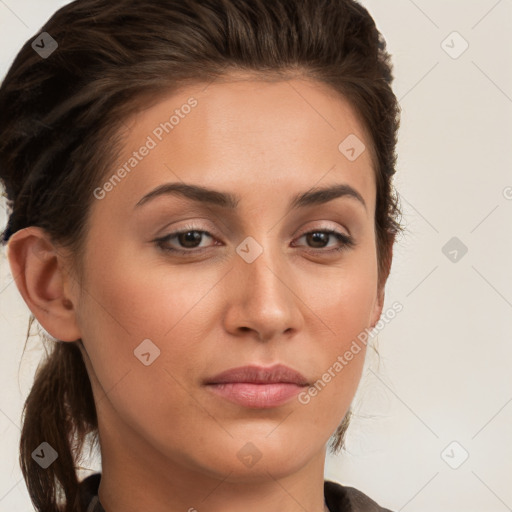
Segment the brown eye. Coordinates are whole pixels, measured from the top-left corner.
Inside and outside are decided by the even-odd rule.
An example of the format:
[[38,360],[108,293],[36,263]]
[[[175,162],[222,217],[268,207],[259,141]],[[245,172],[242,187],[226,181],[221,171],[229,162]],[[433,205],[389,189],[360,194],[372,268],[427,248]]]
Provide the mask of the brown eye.
[[[158,247],[165,251],[178,254],[188,254],[193,255],[208,249],[208,247],[199,247],[199,245],[205,237],[213,238],[209,232],[195,228],[191,226],[169,234],[159,238],[154,241]],[[172,240],[176,240],[178,247],[173,247],[169,242]]]
[[[304,233],[299,239],[305,237],[308,244],[312,244],[309,246],[316,251],[324,252],[326,253],[337,252],[351,247],[355,245],[353,239],[349,236],[331,229],[318,229]],[[325,250],[325,248],[329,242],[334,237],[338,242],[338,247]]]

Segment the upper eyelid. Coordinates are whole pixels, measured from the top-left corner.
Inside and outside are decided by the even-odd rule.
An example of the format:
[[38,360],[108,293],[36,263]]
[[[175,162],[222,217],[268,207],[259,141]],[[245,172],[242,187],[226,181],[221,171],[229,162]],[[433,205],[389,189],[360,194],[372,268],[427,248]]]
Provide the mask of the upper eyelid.
[[[210,235],[216,236],[216,229],[211,229],[207,227],[200,226],[196,226],[192,225],[187,225],[174,229],[166,234],[161,236],[166,236],[178,234],[189,231],[197,231],[206,233]],[[303,235],[312,231],[320,230],[331,230],[335,231],[340,232],[340,228],[329,225],[324,224],[319,226],[314,226],[300,230]],[[346,227],[342,227],[347,231],[347,233],[341,233],[347,236],[351,236],[350,231]]]
[[[159,240],[172,238],[176,236],[190,231],[194,231],[202,233],[207,235],[213,238],[218,239],[219,237],[211,230],[207,229],[203,229],[199,227],[193,226],[184,226],[161,236],[157,239]],[[339,234],[349,239],[353,239],[352,235],[345,233],[339,229],[326,225],[320,225],[322,226],[308,228],[300,231],[298,235],[294,235],[294,240],[302,237],[312,232],[325,232],[332,231],[331,235]]]

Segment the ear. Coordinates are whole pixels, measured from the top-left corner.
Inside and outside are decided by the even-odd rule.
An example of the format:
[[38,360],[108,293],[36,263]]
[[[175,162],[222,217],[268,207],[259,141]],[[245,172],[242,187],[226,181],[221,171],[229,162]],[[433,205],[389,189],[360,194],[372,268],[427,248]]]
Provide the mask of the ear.
[[9,240],[7,247],[7,255],[12,274],[15,280],[17,287],[29,309],[44,329],[55,338],[62,341],[75,341],[81,336],[76,319],[76,312],[71,295],[71,283],[66,269],[64,254],[54,246],[45,230],[34,226],[30,226],[14,233]]
[[385,296],[384,285],[382,285],[378,290],[371,317],[371,328],[374,328],[381,316],[383,308]]
[[385,285],[391,269],[392,260],[393,252],[393,243],[390,243],[386,253],[384,257],[384,263],[383,267],[384,269],[381,276],[379,276],[377,288],[377,295],[371,317],[371,328],[375,327],[381,316],[384,304],[385,296]]

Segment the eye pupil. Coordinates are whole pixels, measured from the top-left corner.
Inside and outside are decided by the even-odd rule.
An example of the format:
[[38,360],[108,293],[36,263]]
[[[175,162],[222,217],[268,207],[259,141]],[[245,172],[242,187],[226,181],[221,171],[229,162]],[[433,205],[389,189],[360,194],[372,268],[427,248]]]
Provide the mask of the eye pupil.
[[328,240],[329,234],[327,233],[319,232],[315,232],[307,235],[309,239],[313,241],[313,245],[317,242],[321,243],[320,247],[323,247]]
[[[200,242],[201,240],[202,235],[197,231],[187,231],[189,232],[184,232],[178,235],[180,243],[182,243],[186,247],[191,247],[187,245],[190,242],[194,243],[195,242]],[[193,248],[196,245],[192,245]]]

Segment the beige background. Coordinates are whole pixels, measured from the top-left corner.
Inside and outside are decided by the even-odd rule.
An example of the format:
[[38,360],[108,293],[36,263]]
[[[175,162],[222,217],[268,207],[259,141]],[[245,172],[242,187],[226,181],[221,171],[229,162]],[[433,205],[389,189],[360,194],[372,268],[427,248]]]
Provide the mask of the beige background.
[[[370,357],[355,402],[356,414],[348,435],[348,452],[327,459],[326,477],[363,490],[382,505],[398,511],[437,512],[497,512],[512,510],[512,378],[511,374],[512,352],[512,114],[512,2],[508,0],[363,0],[387,40],[395,62],[395,90],[402,107],[397,185],[401,194],[407,235],[399,240],[387,289],[386,308],[398,300],[405,309],[379,333],[380,366],[375,357]],[[24,398],[28,392],[39,357],[37,343],[32,341],[20,367],[29,311],[16,290],[2,251],[0,255],[0,441],[3,447],[0,462],[0,509],[12,512],[33,510],[18,465],[19,419]],[[23,42],[36,36],[46,19],[67,1],[45,0],[0,0],[0,75],[1,79]],[[442,248],[454,236],[469,249],[454,262],[454,247]],[[6,224],[3,204],[0,208],[0,226]],[[457,469],[452,469],[467,455],[467,460]],[[91,471],[99,468],[93,459]]]

